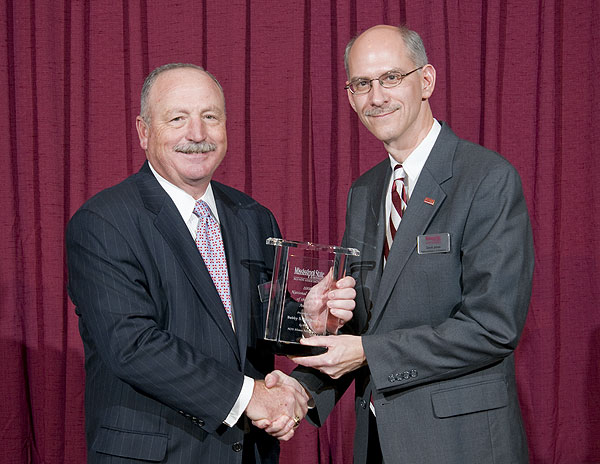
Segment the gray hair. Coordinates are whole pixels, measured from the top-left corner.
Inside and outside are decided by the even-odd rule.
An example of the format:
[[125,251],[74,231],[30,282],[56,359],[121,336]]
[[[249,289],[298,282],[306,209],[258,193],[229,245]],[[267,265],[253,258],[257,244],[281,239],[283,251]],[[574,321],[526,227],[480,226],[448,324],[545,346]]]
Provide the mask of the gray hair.
[[[397,27],[398,32],[402,38],[407,49],[409,57],[416,67],[425,66],[428,62],[426,51],[422,40],[418,33],[410,29],[405,24]],[[349,71],[349,57],[351,49],[359,35],[351,39],[345,48],[344,63],[345,68],[348,79],[350,78]]]
[[209,72],[202,67],[191,63],[169,63],[155,68],[146,78],[142,87],[141,94],[140,115],[145,122],[149,124],[150,120],[149,105],[148,100],[151,89],[159,75],[169,70],[186,68],[195,69],[208,75],[217,85],[220,90],[224,101],[224,92],[222,87],[218,80]]

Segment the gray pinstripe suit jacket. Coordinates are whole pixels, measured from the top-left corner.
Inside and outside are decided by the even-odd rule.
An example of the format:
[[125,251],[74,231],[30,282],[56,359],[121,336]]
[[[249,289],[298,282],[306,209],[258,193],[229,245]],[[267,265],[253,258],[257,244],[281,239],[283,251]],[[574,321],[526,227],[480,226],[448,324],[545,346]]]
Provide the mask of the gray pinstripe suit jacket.
[[[508,162],[495,153],[458,138],[444,123],[441,132],[420,175],[403,217],[384,270],[382,260],[385,226],[384,202],[391,169],[387,159],[360,177],[352,186],[348,200],[344,246],[357,247],[362,254],[350,264],[351,273],[357,280],[357,304],[353,321],[355,332],[361,334],[368,365],[336,382],[325,376],[299,367],[293,374],[312,390],[318,407],[309,415],[317,425],[323,422],[342,393],[355,380],[357,422],[354,445],[355,463],[367,463],[369,400],[373,399],[381,447],[386,464],[499,464],[528,462],[527,447],[517,395],[513,357],[525,320],[529,303],[534,260],[531,228],[518,174]],[[450,233],[450,251],[446,253],[418,254],[417,236]]]
[[89,463],[161,462],[166,463],[277,463],[278,442],[247,423],[244,416],[232,429],[222,424],[240,393],[244,374],[260,379],[273,368],[273,357],[255,350],[256,336],[264,332],[264,309],[258,297],[257,284],[269,281],[274,249],[264,243],[268,236],[279,236],[279,229],[272,214],[245,194],[216,182],[213,187],[221,224],[230,277],[236,332],[232,329],[218,294],[192,238],[174,204],[158,183],[146,163],[138,173],[93,197],[76,212],[66,230],[70,295],[80,319],[80,331],[85,350],[86,380],[86,434]]

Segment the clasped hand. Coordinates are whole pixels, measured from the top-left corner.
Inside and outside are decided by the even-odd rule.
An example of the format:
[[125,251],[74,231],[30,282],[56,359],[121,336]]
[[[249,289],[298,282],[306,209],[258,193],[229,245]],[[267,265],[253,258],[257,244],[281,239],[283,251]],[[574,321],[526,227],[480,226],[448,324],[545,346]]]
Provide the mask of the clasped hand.
[[[256,380],[252,397],[245,413],[251,420],[254,425],[283,441],[289,440],[294,434],[295,429],[307,413],[309,397],[305,389],[293,378],[280,371],[276,370],[266,376],[264,381]],[[332,270],[323,280],[311,288],[304,302],[304,312],[310,321],[310,331],[318,333],[337,333],[340,327],[351,319],[355,305],[355,280],[349,276],[343,278],[334,283]],[[303,339],[301,342],[314,343],[321,339],[335,339],[340,337],[313,337],[308,339]],[[301,360],[306,358],[297,358]]]
[[307,403],[309,398],[303,387],[294,379],[279,371],[274,371],[263,380],[255,380],[253,394],[245,412],[254,425],[283,441],[289,440],[292,436],[301,419],[306,415],[308,408]]

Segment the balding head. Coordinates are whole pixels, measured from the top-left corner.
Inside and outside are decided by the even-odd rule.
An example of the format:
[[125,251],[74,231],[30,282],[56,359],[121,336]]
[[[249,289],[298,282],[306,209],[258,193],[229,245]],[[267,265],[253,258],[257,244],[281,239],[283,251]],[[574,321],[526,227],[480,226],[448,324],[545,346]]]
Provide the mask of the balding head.
[[380,25],[371,28],[361,34],[347,46],[346,63],[348,76],[347,91],[349,102],[366,128],[374,135],[383,142],[386,149],[398,162],[402,163],[427,134],[433,123],[433,117],[428,101],[435,87],[435,68],[427,63],[427,56],[419,35],[405,27],[397,27],[386,25]]
[[147,76],[143,84],[141,92],[140,115],[146,122],[150,122],[150,114],[149,105],[150,107],[149,97],[154,84],[159,76],[167,71],[179,69],[194,69],[202,72],[209,76],[215,83],[223,96],[223,102],[225,99],[222,87],[218,80],[209,72],[200,66],[189,63],[169,63],[164,65],[163,65],[156,68]]
[[404,26],[377,25],[372,27],[350,40],[346,47],[344,57],[344,65],[348,79],[350,79],[349,68],[349,63],[351,51],[354,45],[358,41],[367,41],[372,44],[380,46],[387,41],[401,40],[405,47],[408,55],[416,68],[428,64],[428,60],[424,45],[421,38],[418,33]]

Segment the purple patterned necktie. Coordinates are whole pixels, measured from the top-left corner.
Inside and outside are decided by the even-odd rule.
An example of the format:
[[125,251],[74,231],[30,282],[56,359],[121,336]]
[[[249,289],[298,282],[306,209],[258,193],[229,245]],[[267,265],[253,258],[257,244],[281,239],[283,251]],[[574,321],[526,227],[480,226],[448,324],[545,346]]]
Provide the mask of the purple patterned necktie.
[[199,218],[196,236],[196,245],[199,250],[224,306],[230,321],[233,327],[233,321],[231,309],[231,299],[227,265],[224,248],[219,226],[215,219],[212,215],[209,206],[202,200],[197,200],[193,213]]

